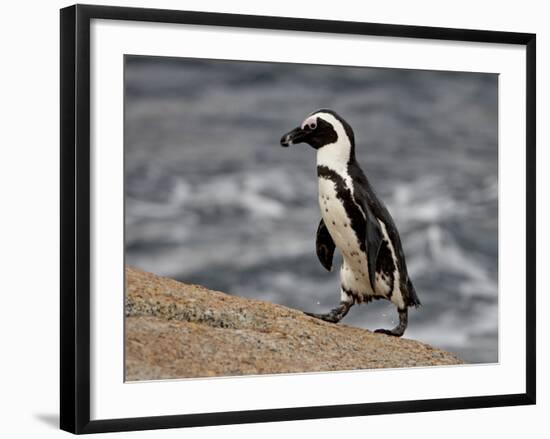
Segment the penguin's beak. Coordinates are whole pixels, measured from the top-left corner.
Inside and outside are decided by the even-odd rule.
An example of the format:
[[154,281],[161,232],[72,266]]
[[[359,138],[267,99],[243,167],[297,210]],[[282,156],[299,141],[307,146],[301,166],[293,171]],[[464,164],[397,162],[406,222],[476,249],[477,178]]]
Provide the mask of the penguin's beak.
[[299,143],[303,142],[308,134],[308,132],[304,130],[300,127],[296,127],[296,128],[287,133],[283,135],[280,141],[281,146],[286,147],[290,145]]

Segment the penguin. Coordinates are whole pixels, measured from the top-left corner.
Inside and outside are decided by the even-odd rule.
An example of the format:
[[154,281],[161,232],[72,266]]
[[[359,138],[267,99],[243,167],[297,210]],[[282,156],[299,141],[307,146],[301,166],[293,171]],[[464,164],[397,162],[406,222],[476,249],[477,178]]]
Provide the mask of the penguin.
[[396,305],[400,322],[392,329],[378,329],[374,332],[400,337],[404,334],[408,324],[408,307],[419,307],[421,303],[409,276],[398,230],[388,210],[377,196],[355,157],[355,137],[351,126],[333,110],[321,109],[310,114],[299,126],[282,136],[280,143],[283,147],[301,143],[307,143],[317,151],[318,198],[321,215],[316,237],[316,251],[319,261],[325,269],[332,272],[333,256],[336,248],[341,252],[343,260],[340,270],[340,304],[326,314],[305,313],[310,316],[332,323],[338,323],[354,304],[367,303],[374,299],[386,299]]

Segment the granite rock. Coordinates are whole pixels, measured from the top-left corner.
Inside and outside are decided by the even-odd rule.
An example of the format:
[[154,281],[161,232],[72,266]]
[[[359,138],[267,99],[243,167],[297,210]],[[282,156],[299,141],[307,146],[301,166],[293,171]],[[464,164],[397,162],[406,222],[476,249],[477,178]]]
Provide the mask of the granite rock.
[[342,324],[330,324],[308,316],[301,311],[263,301],[228,295],[197,285],[182,283],[133,268],[126,267],[125,326],[125,343],[126,379],[130,381],[139,380],[288,373],[384,368],[418,367],[463,364],[455,355],[420,342],[404,338],[397,338]]

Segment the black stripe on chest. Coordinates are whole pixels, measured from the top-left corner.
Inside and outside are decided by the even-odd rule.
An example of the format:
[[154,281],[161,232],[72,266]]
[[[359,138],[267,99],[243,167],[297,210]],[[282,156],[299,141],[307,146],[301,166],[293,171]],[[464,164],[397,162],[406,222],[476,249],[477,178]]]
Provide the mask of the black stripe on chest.
[[[328,167],[322,165],[317,167],[317,173],[319,178],[323,178],[334,182],[336,194],[337,198],[341,201],[350,220],[350,225],[357,237],[359,246],[361,251],[366,253],[366,248],[365,244],[366,238],[366,230],[365,219],[362,212],[353,199],[351,191],[346,185],[343,177]],[[336,224],[337,227],[344,227],[344,224]]]
[[390,293],[389,294],[390,298],[392,294],[395,286],[395,280],[394,276],[395,266],[389,245],[387,240],[384,239],[380,248],[376,265],[376,273],[380,275],[383,280],[388,284]]

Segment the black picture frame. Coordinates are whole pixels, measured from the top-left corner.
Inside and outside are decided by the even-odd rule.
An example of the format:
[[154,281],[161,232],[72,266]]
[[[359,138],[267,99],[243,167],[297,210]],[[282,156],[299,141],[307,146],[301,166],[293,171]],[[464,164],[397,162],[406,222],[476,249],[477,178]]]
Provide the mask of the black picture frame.
[[[60,349],[60,428],[73,433],[89,433],[279,421],[411,412],[416,412],[536,404],[536,284],[535,162],[536,118],[536,34],[523,33],[321,20],[136,8],[81,5],[74,5],[60,10],[60,132],[61,196]],[[526,47],[526,189],[526,335],[526,393],[503,395],[309,407],[132,418],[91,420],[90,415],[90,119],[90,23],[91,19],[122,20],[297,31],[445,40],[522,45]]]

